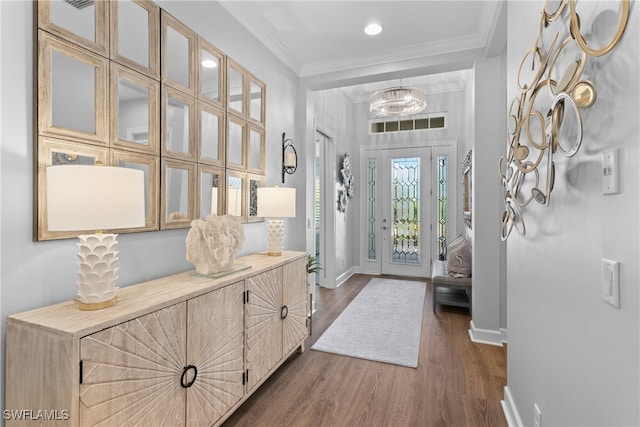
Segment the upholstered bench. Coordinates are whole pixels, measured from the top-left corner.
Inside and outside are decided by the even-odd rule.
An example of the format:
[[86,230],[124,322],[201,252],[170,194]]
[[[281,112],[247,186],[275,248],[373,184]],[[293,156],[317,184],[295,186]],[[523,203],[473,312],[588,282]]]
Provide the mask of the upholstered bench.
[[434,263],[432,273],[433,297],[433,311],[435,313],[437,304],[442,304],[452,306],[465,307],[469,308],[469,312],[471,315],[471,309],[472,277],[453,277],[448,274],[446,261],[436,260]]

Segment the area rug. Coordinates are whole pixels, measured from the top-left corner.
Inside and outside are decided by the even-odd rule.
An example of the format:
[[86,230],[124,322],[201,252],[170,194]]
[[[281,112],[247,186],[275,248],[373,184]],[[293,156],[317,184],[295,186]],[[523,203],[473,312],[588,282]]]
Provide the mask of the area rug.
[[310,349],[331,353],[416,368],[418,361],[426,284],[422,282],[373,278],[330,326]]

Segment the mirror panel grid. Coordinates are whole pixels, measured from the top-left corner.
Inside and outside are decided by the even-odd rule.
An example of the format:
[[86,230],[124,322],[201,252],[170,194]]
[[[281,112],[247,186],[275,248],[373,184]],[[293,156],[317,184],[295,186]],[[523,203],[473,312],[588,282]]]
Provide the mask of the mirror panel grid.
[[255,189],[264,184],[265,164],[265,104],[266,85],[239,64],[232,61],[220,50],[149,0],[94,1],[90,0],[36,0],[37,25],[33,32],[37,42],[37,106],[36,117],[37,187],[34,199],[34,240],[45,240],[76,237],[83,232],[49,232],[46,220],[46,180],[44,169],[48,164],[105,164],[142,170],[145,176],[146,222],[143,228],[117,230],[118,233],[189,227],[191,219],[211,213],[224,214],[230,211],[246,221],[256,221]]
[[206,103],[198,101],[200,113],[199,122],[200,129],[199,142],[199,162],[224,167],[225,143],[224,134],[225,130],[224,121],[224,112],[221,110]]
[[240,217],[243,222],[246,222],[246,202],[245,193],[246,189],[245,186],[246,174],[244,173],[233,171],[227,171],[227,184],[226,192],[227,214]]
[[46,170],[47,166],[64,165],[90,165],[99,164],[106,165],[108,160],[108,152],[106,147],[100,147],[92,145],[76,143],[48,137],[40,137],[38,140],[38,168],[37,177],[39,189],[36,202],[38,214],[37,235],[38,240],[46,240],[76,237],[80,234],[93,233],[97,230],[86,230],[83,232],[64,232],[58,231],[54,232],[48,230],[47,211]]
[[198,165],[199,183],[199,218],[205,219],[209,214],[218,215],[224,215],[225,209],[224,201],[226,193],[226,189],[224,175],[224,169],[220,168],[203,165]]
[[257,188],[264,187],[265,181],[265,177],[262,175],[251,174],[247,174],[247,222],[255,222],[264,221],[264,217],[258,217],[257,214],[258,205],[257,204]]
[[264,129],[253,126],[249,126],[248,150],[247,151],[248,158],[247,163],[247,170],[263,175],[265,167],[264,163],[265,153],[265,134]]
[[39,36],[40,48],[38,66],[38,73],[41,83],[38,92],[38,125],[40,134],[64,137],[80,141],[107,145],[107,88],[108,60],[40,31]]
[[184,228],[190,225],[191,220],[195,219],[196,205],[195,188],[196,190],[196,164],[182,161],[167,159],[162,159],[161,162],[161,181],[163,182],[161,200],[161,229]]
[[246,169],[246,163],[245,159],[246,145],[245,143],[247,126],[243,121],[232,116],[228,116],[227,119],[227,168]]
[[195,97],[195,87],[196,69],[195,65],[196,57],[196,34],[183,24],[164,11],[161,11],[162,23],[162,52],[161,56],[162,62],[161,67],[162,83],[183,91]]
[[109,52],[107,19],[109,2],[103,1],[81,1],[41,0],[37,2],[38,26],[53,34],[91,51],[107,57]]
[[249,91],[249,118],[259,123],[264,125],[265,121],[265,110],[266,88],[265,84],[259,81],[255,78],[251,76]]
[[[159,184],[159,176],[160,158],[157,156],[138,153],[134,153],[122,150],[111,150],[111,163],[113,166],[124,167],[143,171],[145,178],[145,226],[131,231],[150,231],[159,229],[158,218]],[[125,232],[129,230],[117,230],[118,233]]]
[[224,54],[207,41],[201,37],[198,37],[198,57],[197,62],[200,72],[199,77],[197,80],[199,98],[210,102],[219,107],[224,108],[224,86],[225,68]]
[[162,123],[163,127],[162,140],[162,155],[176,159],[195,161],[195,141],[197,125],[196,103],[195,98],[169,87],[165,87],[162,92]]
[[245,92],[245,74],[244,69],[234,62],[227,58],[227,79],[228,83],[227,88],[228,100],[227,105],[228,109],[234,111],[244,117],[245,108],[244,106],[245,102],[244,96]]
[[109,2],[110,8],[110,47],[111,59],[116,61],[157,80],[160,78],[159,50],[160,30],[159,20],[160,8],[152,2],[147,0],[119,0]]
[[112,146],[120,146],[127,149],[159,155],[159,149],[159,82],[114,63],[111,63],[110,94],[112,115],[111,120],[111,127]]

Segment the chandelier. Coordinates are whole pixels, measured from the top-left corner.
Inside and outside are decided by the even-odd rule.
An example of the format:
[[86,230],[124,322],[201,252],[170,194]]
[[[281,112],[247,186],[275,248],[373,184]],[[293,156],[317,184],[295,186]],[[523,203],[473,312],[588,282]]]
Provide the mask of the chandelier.
[[426,106],[425,95],[421,90],[414,88],[399,86],[401,87],[394,87],[378,91],[373,94],[370,99],[370,112],[377,116],[395,116],[416,114],[424,110]]

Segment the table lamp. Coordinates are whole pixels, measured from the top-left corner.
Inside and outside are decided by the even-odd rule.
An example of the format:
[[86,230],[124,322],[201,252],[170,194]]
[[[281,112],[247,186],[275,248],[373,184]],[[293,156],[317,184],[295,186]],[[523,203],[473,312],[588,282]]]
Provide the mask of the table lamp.
[[276,187],[262,187],[257,189],[257,217],[270,218],[267,223],[268,243],[268,256],[278,256],[282,255],[283,247],[284,225],[283,220],[278,218],[289,217],[295,217],[296,207],[295,192],[295,188]]
[[[47,213],[48,229],[52,231],[72,231],[103,230],[142,227],[145,223],[144,173],[140,170],[118,167],[79,165],[59,165],[46,168]],[[85,234],[78,236],[79,241],[78,299],[81,310],[95,310],[113,306],[116,302],[118,262],[117,234],[108,234],[97,231],[93,234]]]

